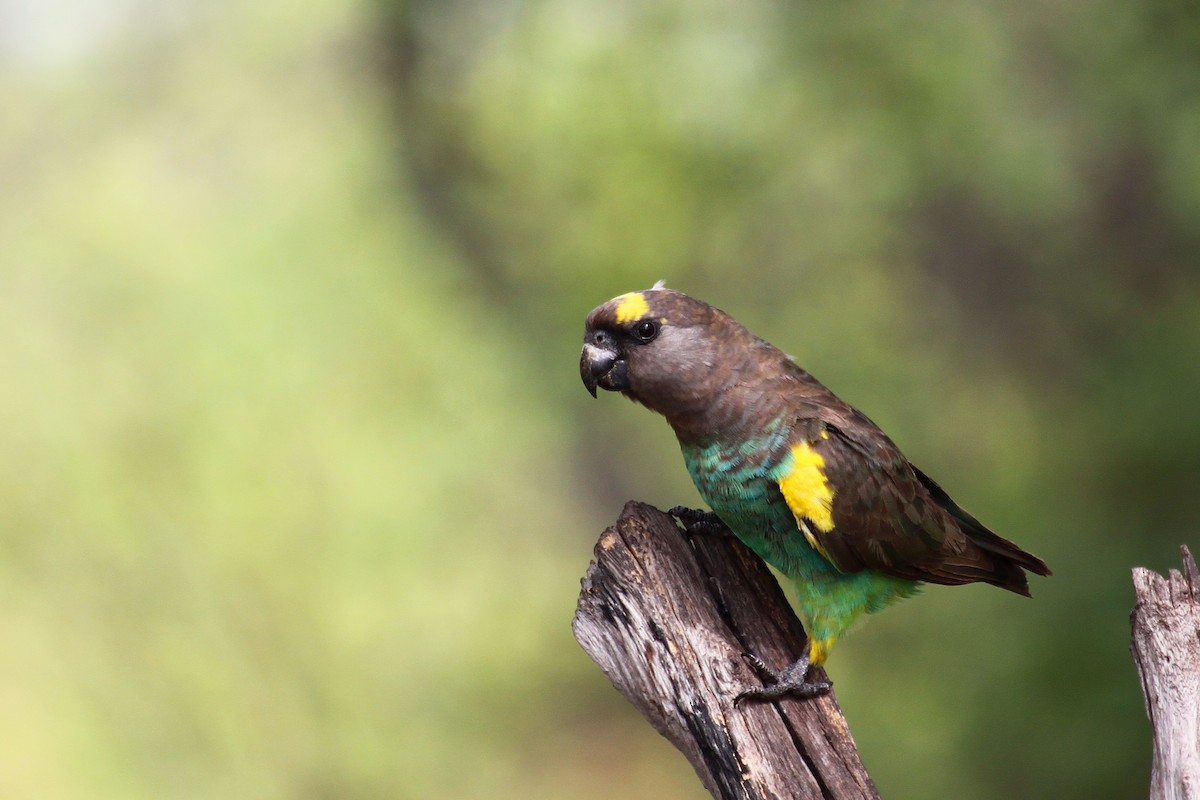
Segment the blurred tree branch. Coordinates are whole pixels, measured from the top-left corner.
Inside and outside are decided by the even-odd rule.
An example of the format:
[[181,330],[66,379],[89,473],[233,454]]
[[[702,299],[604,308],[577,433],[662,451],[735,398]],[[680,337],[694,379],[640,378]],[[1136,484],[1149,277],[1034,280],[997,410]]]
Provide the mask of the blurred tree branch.
[[489,219],[470,204],[468,186],[487,180],[485,166],[473,156],[463,131],[472,129],[472,122],[445,94],[432,87],[429,71],[438,72],[429,62],[441,58],[440,72],[450,69],[445,62],[452,61],[462,70],[474,48],[464,46],[451,58],[431,44],[429,28],[437,29],[437,16],[479,15],[478,0],[416,0],[402,4],[384,0],[376,4],[373,32],[377,46],[377,68],[383,85],[388,89],[395,118],[395,162],[403,174],[403,183],[417,202],[417,210],[460,252],[463,267],[470,269],[493,301],[506,299],[510,288],[504,271],[502,249]]
[[1167,578],[1141,566],[1132,570],[1136,601],[1132,616],[1132,652],[1142,685],[1153,735],[1153,759],[1150,800],[1181,800],[1200,797],[1200,573],[1188,548],[1184,545],[1181,549],[1184,571],[1170,570]]
[[614,526],[606,530],[595,547],[595,559],[585,575],[573,627],[577,639],[617,688],[653,726],[687,756],[707,789],[717,798],[878,798],[877,792],[862,763],[833,693],[802,702],[794,699],[732,707],[735,694],[758,679],[741,655],[749,651],[777,668],[788,664],[806,645],[805,634],[770,570],[731,535],[688,536],[668,515],[646,504],[629,502]]

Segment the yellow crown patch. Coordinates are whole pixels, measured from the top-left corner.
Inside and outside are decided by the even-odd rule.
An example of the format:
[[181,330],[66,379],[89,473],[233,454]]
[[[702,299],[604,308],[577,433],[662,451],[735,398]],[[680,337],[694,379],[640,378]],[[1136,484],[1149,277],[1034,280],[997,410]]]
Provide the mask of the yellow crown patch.
[[617,324],[623,324],[640,318],[649,312],[649,306],[643,294],[639,292],[634,292],[619,296],[615,311]]

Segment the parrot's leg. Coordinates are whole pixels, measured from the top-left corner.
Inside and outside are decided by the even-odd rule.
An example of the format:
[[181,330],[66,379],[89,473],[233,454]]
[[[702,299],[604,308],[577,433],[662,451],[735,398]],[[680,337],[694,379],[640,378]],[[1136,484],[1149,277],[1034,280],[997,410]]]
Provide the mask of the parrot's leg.
[[768,682],[769,686],[748,688],[737,695],[734,700],[735,707],[744,700],[768,701],[790,696],[802,699],[816,696],[829,692],[833,684],[828,681],[811,682],[806,679],[811,664],[808,653],[778,673],[767,666],[762,660],[748,653],[744,656],[754,668]]
[[694,509],[683,506],[675,506],[668,511],[669,515],[677,518],[688,533],[697,534],[724,534],[729,533],[729,529],[716,513],[699,509]]

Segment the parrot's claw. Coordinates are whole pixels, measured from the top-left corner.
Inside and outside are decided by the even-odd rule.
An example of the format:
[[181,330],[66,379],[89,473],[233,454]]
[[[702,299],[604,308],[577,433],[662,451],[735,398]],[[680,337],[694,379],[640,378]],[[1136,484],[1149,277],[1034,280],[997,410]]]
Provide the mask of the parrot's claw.
[[669,515],[678,519],[688,533],[695,534],[725,534],[729,532],[728,528],[718,515],[711,511],[690,508],[680,505],[672,508],[668,511]]
[[808,681],[807,677],[810,667],[810,662],[808,654],[777,673],[766,665],[761,659],[747,652],[742,655],[769,685],[749,688],[739,693],[734,700],[735,707],[745,700],[760,701],[767,701],[789,696],[804,699],[818,696],[829,692],[832,687],[832,681]]

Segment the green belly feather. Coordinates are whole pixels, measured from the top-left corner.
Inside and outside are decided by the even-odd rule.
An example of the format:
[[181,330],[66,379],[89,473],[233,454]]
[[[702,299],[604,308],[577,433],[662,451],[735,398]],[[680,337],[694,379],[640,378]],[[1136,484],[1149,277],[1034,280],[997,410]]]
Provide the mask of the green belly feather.
[[793,582],[795,604],[811,641],[813,663],[821,664],[835,641],[865,614],[877,612],[895,600],[911,596],[920,589],[916,582],[869,570],[842,572],[813,547],[801,531],[779,488],[778,477],[788,469],[788,431],[780,424],[770,426],[766,435],[733,446],[717,443],[682,446],[685,463],[702,498],[749,548]]

